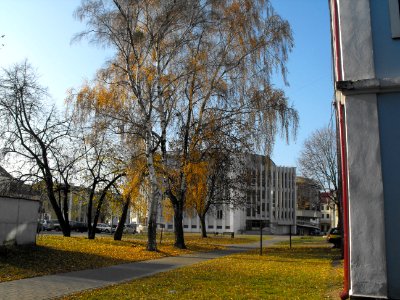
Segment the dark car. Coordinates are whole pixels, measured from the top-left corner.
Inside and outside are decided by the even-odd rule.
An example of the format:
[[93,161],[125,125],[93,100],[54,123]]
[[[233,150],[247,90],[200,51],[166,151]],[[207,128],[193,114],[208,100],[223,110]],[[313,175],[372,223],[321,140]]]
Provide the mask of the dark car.
[[44,220],[42,224],[43,231],[44,230],[49,231],[53,230],[60,231],[61,229],[61,227],[58,221],[59,220]]
[[38,220],[37,227],[37,233],[38,233],[45,230],[44,225],[45,221],[44,220],[40,220],[39,222]]
[[88,230],[87,224],[83,222],[74,221],[70,221],[70,225],[71,231],[82,232],[87,232]]
[[327,242],[334,244],[334,248],[340,248],[341,246],[341,239],[342,241],[341,233],[339,229],[339,228],[334,227],[329,230],[326,237]]
[[312,229],[311,231],[310,229],[309,235],[318,236],[322,233],[321,232],[320,229]]

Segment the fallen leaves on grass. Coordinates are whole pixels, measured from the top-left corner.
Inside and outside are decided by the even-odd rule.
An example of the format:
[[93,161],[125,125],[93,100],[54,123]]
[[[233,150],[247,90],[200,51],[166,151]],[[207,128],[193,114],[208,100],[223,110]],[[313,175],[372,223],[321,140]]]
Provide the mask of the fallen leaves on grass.
[[[317,239],[310,245],[304,241],[296,243],[296,246],[289,250],[288,244],[267,248],[262,257],[255,251],[220,258],[176,270],[158,274],[154,276],[103,289],[90,291],[63,299],[108,299],[112,298],[119,299],[321,299],[335,295],[335,288],[341,285],[342,274],[338,269],[341,263],[337,260],[340,252],[336,249],[330,249],[329,245]],[[333,265],[332,261],[339,262]]]
[[89,240],[83,237],[68,237],[44,235],[38,237],[37,246],[21,246],[8,248],[5,254],[0,256],[0,282],[36,276],[93,268],[138,261],[154,259],[169,256],[175,256],[190,253],[194,251],[208,251],[218,249],[222,249],[223,247],[211,244],[191,242],[188,243],[188,249],[184,250],[174,248],[171,241],[164,241],[158,247],[158,252],[150,252],[146,250],[146,242],[143,240],[131,239],[127,239],[120,241],[115,241],[110,237],[100,237],[93,240]]

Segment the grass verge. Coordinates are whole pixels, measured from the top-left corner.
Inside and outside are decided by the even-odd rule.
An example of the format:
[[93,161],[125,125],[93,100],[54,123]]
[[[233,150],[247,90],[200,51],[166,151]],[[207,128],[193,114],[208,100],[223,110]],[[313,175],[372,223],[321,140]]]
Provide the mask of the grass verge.
[[102,289],[94,290],[63,298],[64,299],[328,299],[337,299],[342,283],[342,264],[339,258],[341,253],[336,249],[332,249],[320,239],[297,239],[290,250],[287,243],[267,248],[263,256],[259,256],[257,251],[223,257],[188,267],[155,275],[150,277]]
[[[38,276],[107,266],[131,262],[147,260],[190,253],[196,251],[208,251],[222,249],[224,244],[243,243],[255,242],[253,237],[243,237],[231,239],[230,237],[211,237],[203,240],[199,235],[189,234],[185,237],[188,250],[182,250],[173,247],[173,235],[167,234],[163,236],[162,243],[158,245],[158,252],[149,252],[145,250],[146,245],[146,241],[144,236],[133,235],[126,237],[121,241],[114,241],[111,236],[102,236],[98,237],[94,240],[89,240],[84,237],[74,237],[66,238],[61,236],[51,235],[38,235],[37,246],[23,246],[3,248],[0,252],[0,282]],[[157,240],[160,241],[160,235]]]

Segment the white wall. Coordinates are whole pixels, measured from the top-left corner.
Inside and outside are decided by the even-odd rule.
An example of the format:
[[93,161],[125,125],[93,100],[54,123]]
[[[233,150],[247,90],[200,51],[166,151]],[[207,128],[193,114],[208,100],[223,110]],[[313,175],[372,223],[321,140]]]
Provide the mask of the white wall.
[[38,217],[38,213],[40,202],[35,200],[15,199],[17,198],[0,197],[0,245],[8,243],[21,245],[22,244],[31,244],[35,243]]

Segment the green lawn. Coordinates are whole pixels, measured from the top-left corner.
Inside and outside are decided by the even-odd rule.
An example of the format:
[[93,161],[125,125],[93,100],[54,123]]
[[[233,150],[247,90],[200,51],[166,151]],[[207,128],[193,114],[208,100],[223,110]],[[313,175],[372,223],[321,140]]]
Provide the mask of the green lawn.
[[[94,240],[89,240],[84,237],[74,237],[66,238],[61,236],[51,235],[38,235],[37,246],[24,246],[5,248],[0,248],[0,282],[49,274],[60,273],[91,268],[97,268],[111,265],[159,258],[167,256],[174,256],[193,252],[194,251],[208,251],[218,249],[222,249],[224,244],[241,243],[247,243],[255,241],[253,236],[242,236],[232,239],[229,237],[210,237],[203,240],[199,234],[188,234],[186,237],[187,250],[180,250],[173,247],[173,235],[169,233],[163,235],[162,243],[158,247],[159,252],[149,252],[145,250],[147,236],[143,235],[134,235],[124,236],[123,241],[114,241],[111,236],[100,235]],[[157,241],[160,242],[160,234]]]
[[159,274],[154,276],[107,288],[85,292],[63,299],[328,299],[339,299],[338,294],[342,285],[342,263],[339,259],[340,255],[339,250],[331,249],[329,245],[320,238],[294,238],[291,250],[286,243],[265,249],[264,256],[259,256],[257,249],[251,252],[219,258],[195,265]]

